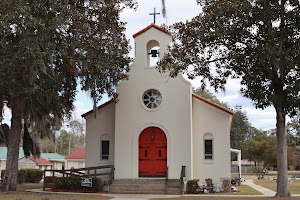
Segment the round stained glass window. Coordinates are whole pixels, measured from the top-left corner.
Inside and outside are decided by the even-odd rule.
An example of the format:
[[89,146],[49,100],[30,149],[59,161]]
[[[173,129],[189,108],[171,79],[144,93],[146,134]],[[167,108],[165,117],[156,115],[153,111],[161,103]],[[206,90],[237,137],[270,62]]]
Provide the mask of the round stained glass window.
[[152,109],[156,108],[160,105],[162,101],[162,97],[160,92],[158,90],[152,89],[147,91],[146,91],[143,96],[143,102],[146,107]]

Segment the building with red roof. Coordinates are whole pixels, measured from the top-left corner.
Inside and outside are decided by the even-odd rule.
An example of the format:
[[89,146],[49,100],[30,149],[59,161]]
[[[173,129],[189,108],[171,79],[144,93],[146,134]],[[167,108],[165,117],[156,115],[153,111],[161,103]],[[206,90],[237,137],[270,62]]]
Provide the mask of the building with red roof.
[[[39,170],[52,169],[54,164],[48,161],[42,157],[38,158],[36,158],[32,156],[26,156],[20,159],[19,158],[19,163],[18,168],[21,169],[41,169]],[[50,176],[50,171],[49,174]]]
[[74,151],[69,155],[65,158],[66,162],[66,169],[77,168],[84,168],[85,166],[85,149],[77,149]]

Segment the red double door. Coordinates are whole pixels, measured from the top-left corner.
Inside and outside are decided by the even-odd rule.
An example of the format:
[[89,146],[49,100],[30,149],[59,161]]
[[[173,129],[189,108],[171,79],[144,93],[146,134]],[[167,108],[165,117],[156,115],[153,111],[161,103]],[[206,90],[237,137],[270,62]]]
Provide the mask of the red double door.
[[160,129],[156,127],[149,127],[145,129],[144,129],[140,135],[139,138],[139,177],[164,177],[166,176],[167,166],[167,139],[165,133]]

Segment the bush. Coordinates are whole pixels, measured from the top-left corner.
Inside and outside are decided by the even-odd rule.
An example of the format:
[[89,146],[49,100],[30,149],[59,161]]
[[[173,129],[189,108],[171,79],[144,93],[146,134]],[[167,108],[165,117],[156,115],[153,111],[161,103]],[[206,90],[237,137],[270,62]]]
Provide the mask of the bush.
[[24,173],[25,173],[25,183],[38,183],[42,180],[43,176],[43,170],[37,169],[20,169],[22,170],[18,170],[20,171]]
[[223,180],[223,185],[222,186],[224,191],[230,191],[231,189],[231,181],[229,180]]
[[209,178],[204,180],[206,181],[208,187],[213,187],[213,183],[212,179]]
[[196,179],[194,180],[189,180],[187,183],[187,188],[186,189],[187,193],[195,193],[198,188],[199,187],[197,182],[200,180]]
[[18,174],[17,180],[19,184],[23,184],[25,181],[26,176],[25,172],[24,172],[20,170],[19,169]]
[[[18,172],[17,181],[19,184],[23,184],[25,181],[25,173],[19,170]],[[1,173],[1,180],[3,180],[5,172],[5,170],[2,170]]]
[[55,184],[55,189],[72,190],[84,190],[97,192],[102,190],[103,186],[102,184],[102,180],[99,178],[92,178],[92,186],[91,188],[87,187],[82,187],[81,184],[81,177],[60,177],[56,179]]

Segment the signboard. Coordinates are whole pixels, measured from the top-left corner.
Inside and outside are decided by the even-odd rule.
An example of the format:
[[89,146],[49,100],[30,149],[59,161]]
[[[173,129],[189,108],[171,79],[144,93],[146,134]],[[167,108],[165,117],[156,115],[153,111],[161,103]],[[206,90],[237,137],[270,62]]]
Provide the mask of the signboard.
[[82,178],[81,185],[83,187],[92,187],[92,178]]

